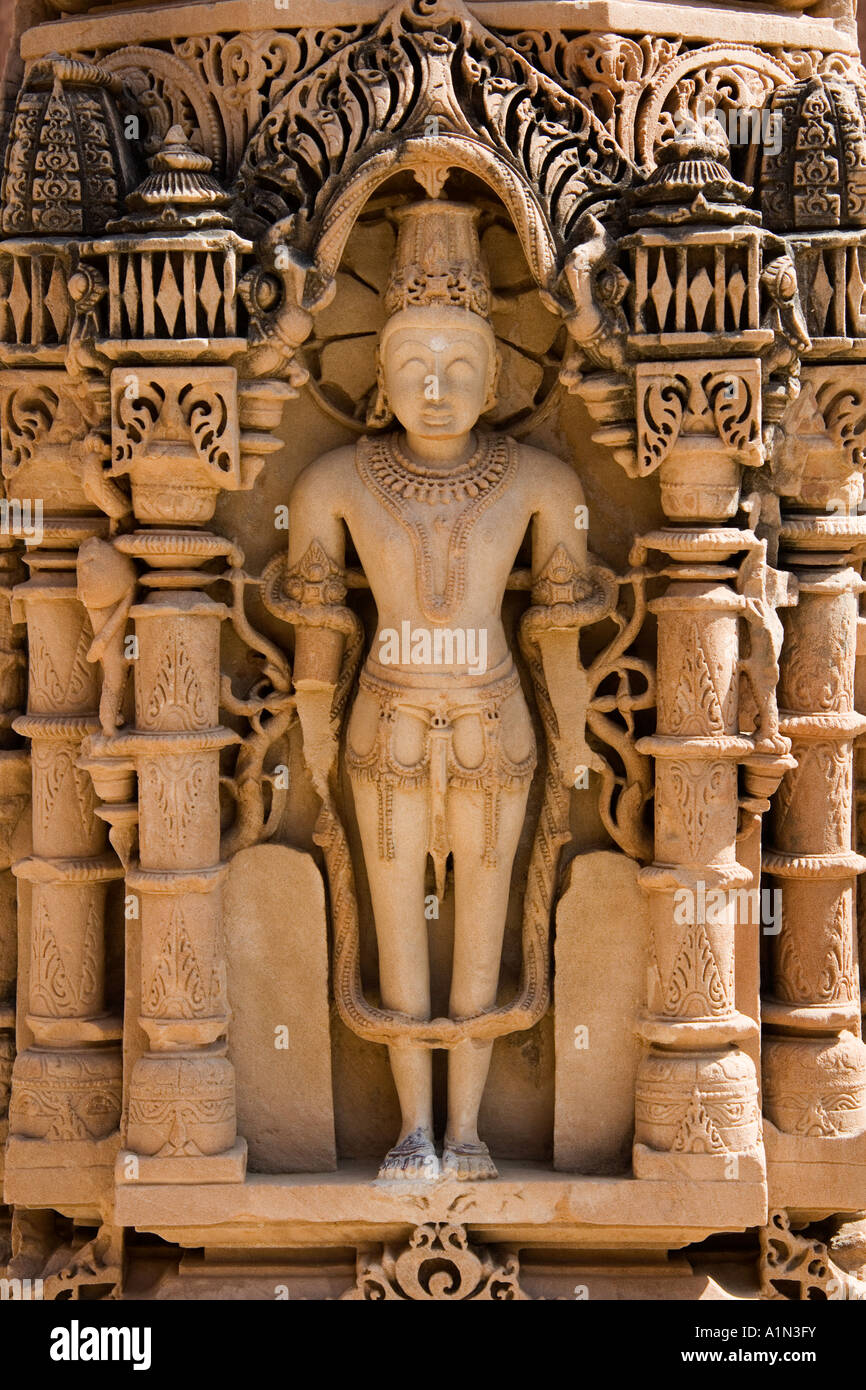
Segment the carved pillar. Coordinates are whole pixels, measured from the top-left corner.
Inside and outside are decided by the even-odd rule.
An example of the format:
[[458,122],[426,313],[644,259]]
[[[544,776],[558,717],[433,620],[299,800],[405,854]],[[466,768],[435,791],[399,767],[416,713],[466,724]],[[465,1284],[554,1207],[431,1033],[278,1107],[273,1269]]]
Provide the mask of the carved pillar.
[[0,246],[0,360],[6,368],[0,380],[2,465],[11,517],[26,539],[31,578],[14,589],[13,615],[27,623],[29,665],[26,713],[12,727],[32,741],[32,855],[16,865],[19,901],[29,911],[19,936],[26,948],[18,962],[17,1055],[13,1075],[5,1188],[6,1201],[37,1204],[58,1200],[57,1169],[63,1170],[62,1197],[72,1203],[95,1200],[116,1152],[121,1083],[120,1021],[109,1015],[105,992],[105,907],[108,884],[122,872],[109,852],[90,781],[77,765],[82,741],[95,726],[99,681],[87,658],[92,635],[88,617],[76,594],[76,551],[82,540],[108,531],[101,484],[108,415],[105,387],[71,352],[73,239],[103,230],[132,181],[132,159],[117,106],[123,83],[96,65],[53,55],[32,64],[15,106],[0,200],[1,231],[15,239]]
[[755,1064],[741,1045],[758,1033],[758,1023],[736,1007],[735,938],[739,889],[751,885],[752,873],[737,862],[738,764],[754,755],[753,739],[739,735],[739,626],[746,600],[727,583],[728,563],[749,537],[734,529],[721,528],[702,534],[692,529],[645,537],[645,546],[664,550],[676,564],[666,571],[672,579],[664,595],[650,604],[658,618],[658,732],[638,745],[656,758],[655,862],[639,878],[650,899],[652,954],[646,1012],[638,1028],[649,1047],[637,1073],[634,1165],[636,1176],[659,1177],[675,1168],[696,1177],[725,1177],[728,1155],[753,1159],[751,1171],[739,1162],[738,1177],[759,1176],[763,1166]]
[[[837,1208],[862,1206],[862,1164],[866,1146],[866,1050],[862,1042],[855,899],[856,877],[866,865],[853,843],[853,744],[866,727],[855,685],[860,576],[866,531],[862,508],[866,431],[863,416],[863,263],[862,170],[866,161],[866,118],[857,89],[836,76],[823,74],[775,90],[770,105],[778,129],[777,149],[763,154],[760,191],[766,222],[785,235],[796,263],[811,344],[804,362],[800,391],[783,416],[773,460],[773,487],[781,499],[780,556],[799,579],[800,606],[786,615],[779,698],[783,727],[790,734],[798,766],[786,776],[775,799],[766,868],[782,896],[782,931],[773,942],[764,1002],[763,1074],[769,1157],[783,1175],[796,1173],[799,1206],[832,1202]],[[803,1199],[812,1162],[814,1202]]]
[[197,527],[211,518],[221,486],[249,487],[263,464],[262,454],[280,446],[271,433],[279,422],[285,391],[277,382],[239,386],[234,368],[210,366],[203,385],[192,368],[136,368],[137,396],[127,396],[128,372],[118,368],[111,378],[115,472],[131,474],[134,515],[144,528],[115,541],[115,548],[147,566],[139,580],[147,595],[132,608],[137,649],[134,665],[136,730],[91,738],[90,751],[95,761],[117,759],[120,770],[131,760],[138,777],[139,858],[127,868],[127,889],[140,904],[140,999],[138,1021],[150,1047],[135,1063],[130,1080],[126,1142],[135,1164],[120,1156],[118,1180],[169,1182],[243,1181],[247,1144],[236,1136],[235,1073],[227,1055],[228,1008],[222,922],[222,889],[227,867],[220,857],[220,753],[240,737],[220,725],[220,625],[230,611],[204,591],[220,577],[203,566],[236,553],[232,542]]
[[[782,557],[799,579],[799,606],[786,614],[779,697],[783,729],[790,735],[798,767],[786,775],[773,804],[772,849],[765,856],[765,867],[782,898],[782,930],[772,943],[772,980],[763,1004],[764,1037],[763,1060],[765,1113],[781,1131],[806,1136],[847,1135],[866,1129],[866,1050],[860,1040],[860,998],[855,905],[855,878],[866,866],[866,859],[853,851],[853,742],[866,728],[866,719],[854,709],[854,683],[859,594],[866,586],[850,563],[851,551],[863,546],[863,518],[785,514],[781,530]],[[820,487],[814,479],[803,491],[815,504]]]
[[234,1073],[225,1051],[228,1013],[222,931],[222,887],[227,866],[220,861],[219,763],[221,750],[238,739],[219,725],[219,627],[228,610],[197,586],[210,581],[195,566],[231,550],[230,544],[206,532],[192,533],[182,527],[136,532],[119,543],[124,552],[149,564],[140,581],[151,592],[132,609],[138,646],[135,674],[136,732],[120,738],[117,753],[132,755],[137,773],[140,857],[127,871],[127,888],[141,903],[140,1023],[151,1049],[136,1062],[130,1082],[127,1146],[141,1158],[137,1176],[149,1181],[240,1181],[244,1176],[246,1144],[237,1138]]
[[22,629],[12,618],[12,590],[23,576],[20,558],[11,534],[0,537],[0,1142],[5,1142],[8,1129],[8,1106],[15,1049],[15,999],[18,947],[18,925],[15,878],[10,869],[14,855],[12,839],[30,797],[30,752],[20,745],[12,727],[13,719],[22,712],[25,686],[25,660]]
[[[638,541],[634,561],[655,550],[668,557],[666,591],[649,605],[658,618],[658,714],[656,734],[637,745],[656,759],[654,863],[641,871],[640,882],[650,898],[651,954],[647,1003],[637,1029],[647,1046],[637,1074],[634,1170],[637,1177],[762,1180],[764,1169],[757,1073],[757,991],[759,922],[752,916],[752,945],[743,934],[756,876],[738,855],[743,815],[748,816],[749,862],[756,860],[755,824],[790,760],[787,740],[779,731],[775,702],[776,654],[780,635],[774,606],[791,601],[784,580],[766,565],[766,545],[751,531],[730,525],[740,506],[741,469],[763,465],[762,401],[768,394],[771,367],[787,358],[761,359],[778,348],[777,305],[794,299],[793,267],[743,204],[749,190],[733,181],[725,166],[726,151],[715,133],[671,140],[646,184],[633,194],[632,232],[618,244],[630,261],[629,331],[622,371],[633,380],[637,454],[621,460],[635,477],[659,471],[661,505],[671,525]],[[737,966],[737,932],[751,959]],[[590,410],[606,425],[610,422],[590,393]]]
[[[866,734],[860,734],[854,742],[854,846],[861,854],[866,846]],[[858,950],[861,1016],[860,1035],[864,1034],[864,1017],[866,1013],[866,992],[863,988],[863,980],[866,973],[866,893],[858,882],[856,896],[856,935]],[[858,713],[866,716],[866,639],[866,618],[862,614],[862,600],[861,596],[861,614],[858,618],[857,635],[857,656],[855,668],[855,707]]]
[[90,780],[77,766],[82,740],[97,726],[98,681],[87,657],[93,631],[76,591],[76,550],[84,539],[106,533],[109,520],[97,514],[81,482],[81,463],[96,447],[73,387],[61,372],[8,372],[2,385],[3,467],[10,499],[33,506],[27,560],[31,578],[14,589],[13,616],[26,622],[29,654],[26,714],[14,721],[14,731],[31,739],[33,854],[14,868],[30,902],[29,960],[20,964],[18,1036],[20,1050],[14,1066],[6,1181],[7,1200],[35,1201],[39,1194],[37,1169],[61,1166],[75,1153],[84,1183],[93,1183],[93,1170],[113,1161],[120,1108],[120,1021],[108,1013],[105,994],[105,903],[108,884],[123,873],[107,846]]
[[[288,390],[277,382],[239,385],[236,367],[224,365],[247,347],[238,333],[237,267],[239,255],[253,248],[234,233],[223,210],[229,199],[210,174],[211,161],[186,144],[183,131],[175,126],[151,162],[151,172],[127,200],[128,216],[108,226],[109,237],[82,247],[82,293],[75,324],[83,350],[123,364],[111,371],[112,475],[129,477],[137,530],[114,541],[116,550],[142,564],[143,598],[130,609],[135,625],[135,729],[119,729],[123,626],[106,617],[105,689],[118,688],[105,702],[102,731],[89,740],[87,765],[111,804],[104,809],[115,842],[127,861],[129,935],[127,958],[138,1017],[128,1021],[127,1119],[117,1181],[194,1182],[243,1181],[247,1146],[236,1137],[235,1081],[225,1042],[228,1017],[222,931],[222,886],[227,866],[220,859],[220,753],[239,737],[219,724],[221,623],[229,611],[205,592],[221,575],[203,567],[237,553],[232,543],[205,530],[221,491],[251,488],[267,454],[281,446],[273,434]],[[132,802],[131,772],[137,773],[138,805]],[[131,858],[137,817],[139,854]],[[97,572],[93,603],[101,601]],[[133,1040],[144,1033],[148,1051]]]

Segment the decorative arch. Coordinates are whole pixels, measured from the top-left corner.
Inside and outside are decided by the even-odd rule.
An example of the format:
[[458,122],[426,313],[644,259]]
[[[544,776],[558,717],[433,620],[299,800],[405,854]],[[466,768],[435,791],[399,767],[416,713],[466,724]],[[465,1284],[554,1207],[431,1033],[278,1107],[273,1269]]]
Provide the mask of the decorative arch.
[[322,266],[333,263],[333,251],[343,239],[342,219],[349,223],[378,184],[401,168],[449,163],[479,175],[513,212],[534,275],[545,289],[558,277],[583,211],[602,200],[614,198],[630,183],[636,169],[622,148],[589,105],[533,66],[519,52],[478,23],[460,0],[402,0],[370,34],[347,45],[294,85],[262,123],[247,148],[236,182],[236,216],[247,233],[290,244]]

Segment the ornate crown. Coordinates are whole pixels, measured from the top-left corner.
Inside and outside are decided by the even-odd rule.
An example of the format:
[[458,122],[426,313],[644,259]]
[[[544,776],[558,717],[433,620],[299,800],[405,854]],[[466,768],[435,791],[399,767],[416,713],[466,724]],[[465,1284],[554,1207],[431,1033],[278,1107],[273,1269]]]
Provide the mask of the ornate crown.
[[386,312],[390,315],[411,307],[438,305],[460,307],[485,319],[489,318],[491,299],[489,276],[482,255],[476,225],[479,210],[469,205],[429,199],[401,208],[396,214],[398,234],[394,263],[385,299]]

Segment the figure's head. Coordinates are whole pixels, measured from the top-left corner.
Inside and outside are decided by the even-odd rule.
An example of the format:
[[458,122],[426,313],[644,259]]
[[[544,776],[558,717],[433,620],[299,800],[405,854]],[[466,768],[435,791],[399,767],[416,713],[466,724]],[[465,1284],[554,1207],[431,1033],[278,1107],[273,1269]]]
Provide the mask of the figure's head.
[[443,438],[463,436],[495,402],[499,360],[495,337],[489,317],[490,289],[476,230],[477,209],[465,205],[429,200],[401,209],[395,262],[385,301],[390,316],[381,335],[377,357],[378,395],[367,422],[384,425],[393,413],[406,429],[423,436]]

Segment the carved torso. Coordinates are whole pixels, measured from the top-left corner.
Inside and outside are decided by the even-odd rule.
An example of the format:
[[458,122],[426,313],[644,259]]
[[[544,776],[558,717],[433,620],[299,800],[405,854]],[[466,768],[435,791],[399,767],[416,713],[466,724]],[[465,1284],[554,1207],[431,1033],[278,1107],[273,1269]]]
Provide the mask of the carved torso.
[[[370,648],[375,654],[383,631],[443,628],[485,631],[489,670],[508,658],[508,647],[500,616],[506,583],[533,515],[533,488],[521,464],[530,465],[536,493],[544,487],[537,450],[525,451],[508,437],[480,434],[478,448],[465,466],[432,474],[413,465],[395,436],[361,440],[352,454],[340,451],[341,511],[376,603],[379,626]],[[437,660],[432,668],[440,672],[447,666],[451,678],[460,672],[460,664]],[[415,673],[425,665],[416,658],[410,665]],[[552,470],[563,466],[551,458]]]

